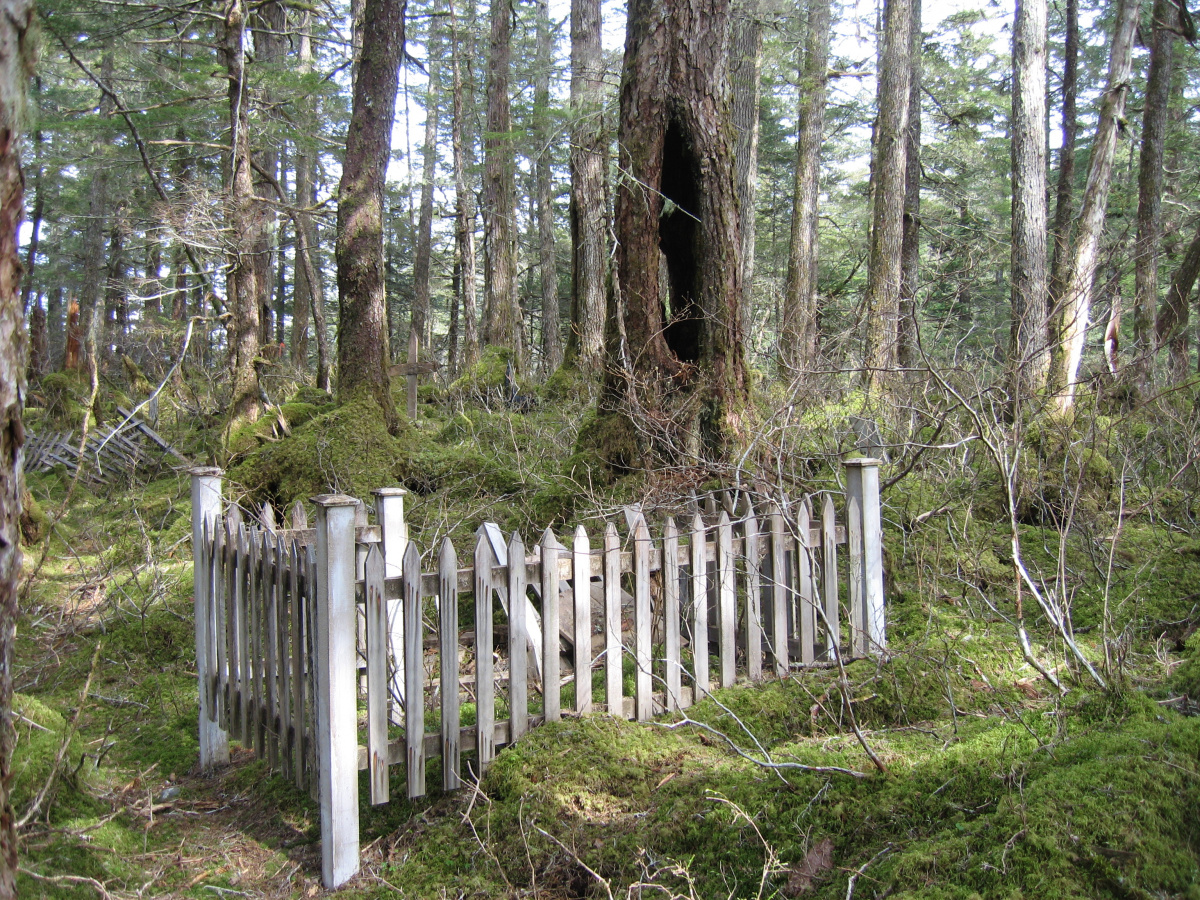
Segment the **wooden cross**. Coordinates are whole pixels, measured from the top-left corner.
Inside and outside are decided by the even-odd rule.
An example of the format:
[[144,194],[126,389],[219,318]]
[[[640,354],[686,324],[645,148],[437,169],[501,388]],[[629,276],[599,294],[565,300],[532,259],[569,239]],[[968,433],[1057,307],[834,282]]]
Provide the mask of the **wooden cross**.
[[439,363],[434,360],[419,361],[419,348],[416,330],[410,330],[408,352],[409,362],[390,366],[388,370],[389,376],[394,377],[405,376],[407,380],[407,414],[410,420],[415,420],[417,413],[417,380],[419,375],[435,373],[440,367]]

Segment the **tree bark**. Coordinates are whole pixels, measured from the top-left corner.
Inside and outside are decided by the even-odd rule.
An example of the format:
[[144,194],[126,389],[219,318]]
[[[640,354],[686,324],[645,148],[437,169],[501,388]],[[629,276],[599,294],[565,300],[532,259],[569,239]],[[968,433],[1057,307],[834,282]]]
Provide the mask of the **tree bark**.
[[[696,458],[720,464],[744,438],[748,382],[743,350],[741,303],[741,245],[727,76],[730,0],[630,0],[621,95],[620,180],[616,197],[617,271],[616,309],[624,312],[624,337],[619,316],[609,325],[607,411],[623,411],[641,431],[641,446],[675,462]],[[668,275],[665,286],[658,275],[663,255]]]
[[1098,262],[1098,249],[1104,223],[1119,130],[1129,89],[1133,37],[1138,9],[1137,0],[1118,0],[1107,83],[1101,102],[1099,122],[1092,148],[1087,187],[1083,196],[1069,279],[1066,284],[1062,301],[1062,324],[1059,329],[1060,343],[1057,349],[1057,371],[1051,371],[1057,409],[1063,413],[1073,406],[1076,383],[1089,321],[1093,282]]
[[419,219],[417,229],[413,268],[414,293],[410,313],[410,332],[415,332],[418,338],[419,354],[426,355],[430,346],[431,280],[430,275],[433,217],[433,196],[437,151],[437,134],[439,123],[439,97],[441,68],[437,61],[441,43],[436,38],[431,24],[427,88],[425,102],[426,121],[425,125]]
[[1142,140],[1139,159],[1137,229],[1135,248],[1135,293],[1133,314],[1132,373],[1138,382],[1146,382],[1152,369],[1154,341],[1153,327],[1157,311],[1159,247],[1162,227],[1162,202],[1164,175],[1164,153],[1172,75],[1172,61],[1179,11],[1172,0],[1155,0],[1152,13],[1153,25],[1143,117]]
[[461,359],[455,360],[461,370],[474,364],[478,360],[479,346],[477,327],[477,284],[475,250],[475,210],[474,195],[468,180],[468,173],[473,162],[465,117],[463,65],[463,55],[453,0],[449,0],[449,8],[451,20],[453,96],[452,101],[452,148],[456,198],[456,223],[455,228],[461,312]]
[[[252,33],[255,71],[264,71],[264,77],[258,78],[256,118],[271,119],[275,117],[275,103],[272,86],[275,73],[285,54],[286,9],[280,0],[266,0],[255,5]],[[272,245],[278,224],[276,211],[264,203],[257,211],[263,221],[257,230],[257,242],[253,250],[257,281],[260,286],[259,336],[260,346],[274,343],[278,324],[275,319],[271,286],[274,281],[275,258],[279,247]],[[256,165],[273,179],[278,179],[280,157],[278,147],[268,138],[261,149],[254,154]],[[269,179],[256,174],[255,185],[260,196],[270,196]]]
[[[105,161],[109,149],[107,140],[99,139],[93,142],[91,157],[96,163],[89,186],[87,223],[84,229],[82,245],[82,275],[79,288],[80,328],[84,335],[92,333],[92,323],[96,316],[101,315],[105,281],[105,266],[104,243],[107,230],[108,208],[108,166]],[[73,355],[71,369],[86,376],[97,363],[86,346],[81,346],[81,352]],[[113,56],[111,52],[105,54],[101,62],[101,78],[106,84],[111,83],[113,72]],[[101,121],[111,115],[113,105],[111,96],[102,90],[98,108]]]
[[491,0],[490,20],[491,24],[486,88],[487,104],[487,124],[484,142],[485,163],[483,190],[485,286],[483,341],[486,345],[512,349],[517,370],[522,371],[524,354],[522,321],[516,286],[515,165],[509,94],[513,8],[509,0]]
[[255,363],[259,350],[261,295],[264,289],[257,276],[254,253],[261,242],[259,231],[263,222],[255,197],[249,137],[249,103],[245,77],[245,49],[246,7],[244,0],[232,0],[226,18],[222,52],[227,73],[231,142],[229,177],[229,227],[232,246],[226,278],[226,305],[229,316],[227,323],[231,393],[229,416],[230,428],[241,422],[256,420],[260,412],[260,390]]
[[33,193],[34,199],[30,220],[30,235],[23,278],[24,282],[22,294],[22,308],[28,315],[34,294],[34,277],[39,249],[41,227],[45,205],[45,193],[43,189],[44,166],[40,158],[43,141],[42,132],[36,129],[32,137],[34,160]]
[[363,41],[339,194],[338,233],[336,248],[340,312],[338,339],[338,396],[344,401],[366,389],[379,403],[390,431],[398,428],[398,418],[390,391],[385,303],[383,234],[384,180],[391,147],[391,136],[398,85],[398,69],[404,51],[406,0],[367,0],[364,14]]
[[794,372],[815,368],[820,344],[817,289],[818,246],[819,181],[828,79],[827,74],[831,16],[830,0],[810,0],[804,52],[801,67],[801,87],[799,97],[797,154],[787,276],[782,305],[780,360],[784,367]]
[[730,74],[735,135],[735,167],[742,236],[742,294],[743,334],[749,337],[755,329],[754,292],[753,288],[756,242],[756,190],[758,174],[759,112],[762,62],[762,27],[760,19],[760,0],[734,0],[730,58]]
[[605,172],[607,160],[603,115],[604,98],[601,0],[571,0],[571,134],[570,163],[571,185],[570,220],[572,247],[571,325],[565,354],[566,360],[583,371],[596,371],[601,367],[604,353],[604,329],[606,305],[606,273],[608,268]]
[[908,134],[908,115],[912,68],[911,60],[912,0],[887,0],[885,6],[878,89],[878,115],[873,159],[874,195],[867,289],[864,303],[865,335],[863,361],[864,382],[871,388],[879,386],[897,361],[898,326]]
[[1198,228],[1173,278],[1157,317],[1155,328],[1156,350],[1166,346],[1168,350],[1168,371],[1171,383],[1178,383],[1188,378],[1190,365],[1189,303],[1196,280],[1200,273],[1200,228]]
[[921,131],[922,51],[922,0],[912,0],[911,73],[908,116],[904,211],[901,252],[901,278],[899,298],[898,347],[898,364],[904,368],[917,366],[919,341],[916,297],[919,286],[920,248]]
[[553,373],[562,363],[563,353],[559,314],[558,283],[552,191],[552,150],[550,76],[553,59],[548,3],[544,0],[537,0],[537,33],[535,91],[535,132],[537,140],[537,156],[535,167],[539,260],[538,264],[542,313],[542,371],[545,376]]
[[1058,330],[1059,309],[1064,289],[1069,276],[1072,223],[1074,208],[1073,198],[1078,127],[1077,114],[1078,52],[1079,33],[1078,0],[1065,0],[1065,23],[1061,118],[1062,122],[1053,235],[1053,252],[1049,292],[1049,306],[1047,324],[1047,346],[1054,349],[1061,339]]
[[17,842],[10,796],[15,731],[12,717],[13,655],[18,614],[18,586],[22,564],[19,523],[22,508],[24,431],[22,421],[26,365],[20,287],[21,269],[18,235],[23,212],[23,182],[18,151],[27,83],[31,74],[34,52],[34,8],[31,0],[0,0],[0,900],[16,898]]
[[1046,0],[1018,0],[1013,42],[1014,84],[1012,95],[1012,172],[1011,331],[1008,358],[1011,401],[1016,405],[1044,390],[1049,369],[1049,353],[1045,342],[1048,307],[1046,175],[1046,51],[1048,24]]

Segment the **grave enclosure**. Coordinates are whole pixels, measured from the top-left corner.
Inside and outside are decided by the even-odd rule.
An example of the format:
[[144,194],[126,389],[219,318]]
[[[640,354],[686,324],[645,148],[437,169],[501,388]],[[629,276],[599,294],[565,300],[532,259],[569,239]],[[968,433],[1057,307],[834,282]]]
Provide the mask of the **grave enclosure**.
[[[220,469],[191,469],[201,767],[228,762],[230,738],[239,741],[320,802],[323,882],[335,888],[359,870],[359,771],[368,770],[371,803],[388,802],[390,766],[404,765],[408,797],[426,793],[426,761],[440,755],[442,789],[461,787],[465,752],[478,775],[501,747],[563,714],[607,713],[642,721],[689,706],[715,687],[785,675],[794,667],[882,653],[886,646],[878,459],[846,461],[846,489],[839,522],[834,495],[755,507],[747,497],[711,499],[686,522],[651,524],[635,509],[593,537],[581,526],[568,537],[546,530],[534,544],[485,524],[464,558],[447,538],[429,559],[408,535],[401,488],[375,490],[373,526],[361,502],[343,495],[320,495],[311,529],[299,504],[284,528],[268,508],[252,523],[222,501]],[[634,668],[634,696],[623,697],[623,660]],[[459,622],[462,596],[474,597],[473,621]],[[464,724],[464,701],[474,703],[474,722]],[[602,686],[593,700],[593,670]]]

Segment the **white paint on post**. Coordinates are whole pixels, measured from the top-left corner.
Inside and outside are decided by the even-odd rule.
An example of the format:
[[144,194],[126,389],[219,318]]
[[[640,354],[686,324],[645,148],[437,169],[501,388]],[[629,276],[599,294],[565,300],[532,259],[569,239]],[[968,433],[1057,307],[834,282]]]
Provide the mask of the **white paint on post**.
[[559,573],[559,545],[551,529],[544,530],[540,544],[541,558],[540,579],[543,614],[543,671],[542,675],[544,720],[548,723],[561,719],[560,670]]
[[722,509],[717,526],[717,584],[719,631],[720,683],[722,687],[732,687],[736,679],[736,603],[735,564],[733,550],[733,530],[728,512]]
[[824,603],[825,661],[835,661],[840,651],[839,588],[838,581],[836,527],[834,503],[831,495],[826,493],[822,505],[822,599]]
[[880,500],[879,468],[882,462],[877,459],[860,459],[852,461],[861,472],[862,528],[863,603],[867,644],[867,652],[875,657],[886,654],[886,629],[882,550],[882,526]]
[[192,536],[194,552],[194,594],[195,638],[199,696],[199,734],[200,768],[206,772],[229,761],[228,736],[217,720],[215,706],[219,699],[215,695],[217,661],[216,644],[224,638],[216,632],[220,618],[217,614],[216,604],[219,593],[213,573],[221,571],[214,563],[213,550],[221,509],[222,472],[219,468],[200,467],[191,469]]
[[604,543],[603,569],[605,640],[604,670],[605,674],[605,700],[609,716],[624,717],[622,663],[621,580],[620,539],[615,525],[610,521],[605,528]]
[[453,790],[461,786],[461,759],[459,675],[457,556],[450,539],[445,538],[439,556],[440,635],[441,719],[443,770],[443,790]]
[[474,562],[476,686],[477,722],[477,758],[479,769],[476,775],[481,776],[495,755],[495,700],[492,609],[492,569],[494,558],[489,542],[484,534],[477,534]]
[[846,505],[846,521],[848,560],[849,614],[851,635],[850,652],[852,658],[860,658],[866,655],[867,645],[864,600],[863,509],[863,491],[862,468],[854,464],[856,460],[846,461],[847,474]]
[[789,672],[789,655],[787,625],[787,571],[783,513],[779,505],[774,504],[770,517],[771,594],[770,643],[777,678],[784,678]]
[[[404,501],[407,491],[401,488],[380,488],[372,491],[377,522],[380,527],[385,579],[400,577],[403,569],[403,558],[409,539],[404,510]],[[390,693],[394,701],[390,715],[392,724],[402,725],[405,693],[403,668],[404,636],[402,605],[400,600],[388,601],[389,643],[391,658],[391,678]]]
[[406,759],[407,765],[407,794],[410,799],[424,795],[426,788],[424,738],[424,651],[420,559],[420,552],[416,543],[410,541],[403,558],[403,598],[406,645],[404,655],[405,695],[408,699],[405,712]]
[[591,565],[589,540],[583,526],[577,526],[573,544],[573,564],[572,573],[573,591],[575,712],[579,714],[590,713],[592,708],[591,673],[592,652],[591,641],[590,594]]
[[650,573],[651,538],[645,519],[639,515],[634,527],[633,537],[634,541],[633,565],[634,571],[634,621],[635,637],[634,646],[636,667],[635,686],[636,719],[640,722],[649,720],[653,714],[653,688],[651,664],[652,625],[651,616]]
[[322,849],[322,882],[328,890],[341,886],[359,870],[356,659],[354,576],[355,556],[354,523],[356,500],[343,495],[316,496],[316,625],[314,639],[316,662],[315,697]]
[[682,667],[681,659],[680,620],[679,545],[677,528],[673,519],[669,517],[664,526],[662,573],[664,616],[664,636],[666,660],[665,684],[666,688],[665,706],[668,712],[678,710],[681,706]]
[[366,613],[367,697],[368,740],[367,749],[371,804],[376,805],[386,803],[389,799],[388,756],[388,730],[387,615],[384,594],[384,559],[378,544],[372,544],[367,551],[364,582]]
[[698,702],[710,691],[708,625],[708,594],[705,526],[698,512],[693,518],[690,549],[691,553],[691,573],[692,631],[691,640],[693,659],[694,687],[694,700]]
[[811,523],[811,506],[807,496],[800,504],[797,519],[797,536],[796,545],[799,599],[799,618],[800,660],[802,665],[811,665],[815,660],[816,619],[810,531]]
[[507,549],[508,560],[509,624],[509,686],[510,742],[514,742],[527,733],[529,727],[528,712],[528,669],[529,647],[526,610],[527,602],[527,579],[524,542],[515,530],[511,536]]

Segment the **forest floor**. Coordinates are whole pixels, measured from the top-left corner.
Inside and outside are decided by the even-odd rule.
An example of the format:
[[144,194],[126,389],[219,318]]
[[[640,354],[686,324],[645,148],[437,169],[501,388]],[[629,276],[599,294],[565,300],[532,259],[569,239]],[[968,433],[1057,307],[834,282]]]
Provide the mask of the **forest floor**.
[[[1035,654],[1064,684],[1060,694],[1023,659],[1014,633],[1010,534],[984,502],[987,478],[949,485],[915,473],[885,494],[891,656],[848,664],[844,685],[834,669],[795,670],[788,679],[721,690],[688,714],[730,740],[695,726],[566,717],[503,751],[482,782],[466,790],[371,808],[362,791],[363,871],[338,897],[1176,897],[1200,900],[1200,637],[1189,637],[1200,622],[1200,531],[1158,510],[1116,523],[1100,506],[1065,529],[1022,524],[1025,562],[1040,579],[1070,572],[1074,637],[1108,682],[1104,691],[1072,662],[1046,622],[1027,613]],[[48,543],[26,547],[27,585],[15,664],[17,728],[14,799],[21,826],[22,897],[321,897],[318,821],[313,801],[236,746],[231,765],[208,777],[198,775],[187,478],[169,471],[147,484],[94,491],[80,483],[66,509],[67,479],[62,471],[29,476],[29,490],[51,519]],[[649,480],[603,485],[564,475],[582,415],[565,403],[524,415],[472,406],[426,403],[421,424],[400,439],[404,470],[377,471],[385,437],[356,436],[354,472],[332,456],[341,426],[367,432],[333,410],[295,409],[290,434],[265,438],[229,467],[247,497],[287,503],[313,486],[288,482],[289,467],[316,452],[341,489],[359,493],[368,478],[401,478],[414,487],[408,516],[422,545],[469,533],[485,517],[525,530],[570,523],[666,488]],[[788,767],[797,764],[851,769],[857,776]],[[403,772],[393,768],[393,796],[403,796]]]

